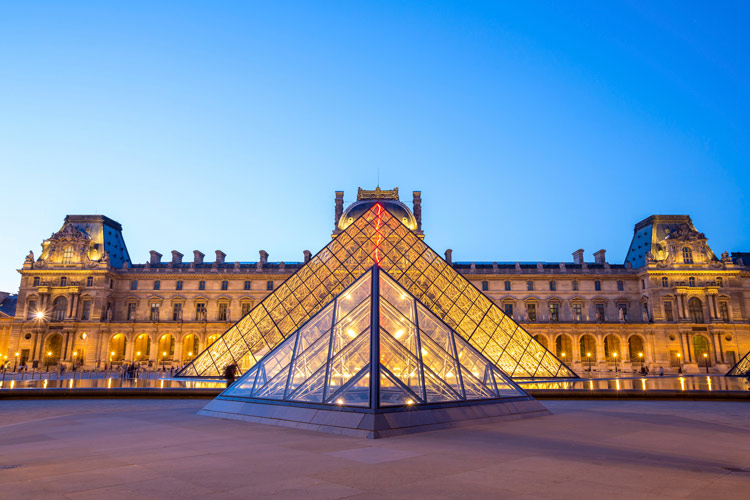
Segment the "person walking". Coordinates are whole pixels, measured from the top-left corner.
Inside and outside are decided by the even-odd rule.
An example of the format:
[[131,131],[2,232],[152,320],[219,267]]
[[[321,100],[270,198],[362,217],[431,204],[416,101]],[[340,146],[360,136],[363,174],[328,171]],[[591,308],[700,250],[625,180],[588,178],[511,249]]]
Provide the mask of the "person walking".
[[224,370],[224,377],[226,380],[226,385],[227,387],[231,386],[234,382],[236,378],[237,366],[236,364],[231,364],[226,366]]
[[663,366],[660,366],[658,372],[659,376],[663,376],[664,374],[664,370]]

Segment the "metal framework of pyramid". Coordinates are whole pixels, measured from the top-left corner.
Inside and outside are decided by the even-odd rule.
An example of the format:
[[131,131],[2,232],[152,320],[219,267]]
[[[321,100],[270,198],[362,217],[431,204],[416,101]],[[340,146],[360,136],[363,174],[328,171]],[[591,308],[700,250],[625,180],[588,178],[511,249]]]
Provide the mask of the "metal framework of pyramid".
[[750,351],[725,375],[728,376],[748,376],[750,373]]
[[507,376],[375,265],[254,366],[203,410],[201,414],[372,437],[379,437],[503,418],[547,414],[547,410],[511,381]]
[[496,305],[380,204],[376,205],[359,217],[317,254],[179,372],[178,377],[220,377],[227,365],[236,364],[242,374],[247,371],[374,265],[378,266],[425,305],[430,311],[505,373],[514,378],[578,378],[576,374],[509,317]]

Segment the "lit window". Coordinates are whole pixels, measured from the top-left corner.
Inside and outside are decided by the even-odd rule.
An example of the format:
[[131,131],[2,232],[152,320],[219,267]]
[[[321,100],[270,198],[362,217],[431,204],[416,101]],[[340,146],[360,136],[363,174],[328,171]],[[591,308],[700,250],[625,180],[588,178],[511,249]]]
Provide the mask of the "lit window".
[[244,283],[244,290],[250,290],[251,288],[251,282],[250,280],[246,280]]
[[205,290],[205,281],[201,280],[200,282],[199,280],[199,290]]
[[595,291],[601,291],[601,282],[598,280],[597,279],[594,283]]
[[88,277],[87,278],[87,287],[92,287],[94,284],[94,277],[90,276]]
[[220,303],[218,309],[218,320],[221,321],[227,321],[228,319],[228,304],[226,303]]
[[514,316],[513,315],[513,304],[511,303],[506,303],[508,304],[504,304],[504,310],[506,315],[510,317]]
[[160,304],[155,302],[150,304],[150,321],[156,322],[159,321],[159,314]]
[[662,277],[662,287],[667,288],[669,287],[669,281],[667,277]]
[[247,302],[245,302],[241,304],[241,313],[242,317],[246,316],[251,310],[252,308],[252,304]]
[[154,283],[153,289],[156,290],[160,290],[160,280],[155,280]]
[[684,247],[683,250],[683,260],[685,264],[693,264],[693,260],[692,251],[689,247]]
[[558,322],[559,320],[559,304],[557,303],[551,303],[549,304],[550,314],[550,321],[554,322]]
[[200,302],[196,303],[196,321],[206,321],[207,317],[207,312],[206,303],[204,302]]
[[267,281],[267,290],[272,291],[274,288],[274,282],[272,281]]
[[224,280],[226,281],[222,281],[221,286],[221,290],[227,290],[228,288],[228,281]]
[[576,303],[574,304],[573,305],[573,310],[575,321],[582,321],[582,306],[580,303]]
[[134,303],[128,303],[127,316],[127,321],[131,321],[135,320],[136,314],[136,304]]
[[67,299],[64,297],[57,297],[53,303],[53,321],[61,321],[65,318],[67,310]]
[[527,306],[528,320],[531,322],[536,321],[536,304],[527,304]]
[[599,304],[595,304],[596,316],[596,320],[601,322],[605,320],[605,309],[604,304],[598,303]]
[[622,280],[618,280],[617,283],[617,290],[619,291],[623,291],[624,289],[624,284]]
[[183,288],[183,282],[182,280],[178,280],[176,283],[176,290],[182,290]]
[[138,286],[138,280],[132,280],[130,289],[133,290],[137,290]]
[[534,286],[533,281],[527,281],[527,291],[532,291],[534,290]]
[[504,287],[506,291],[510,291],[511,289],[511,282],[507,280],[504,283]]
[[73,247],[71,246],[66,246],[63,251],[63,256],[62,263],[65,264],[71,264],[73,259]]

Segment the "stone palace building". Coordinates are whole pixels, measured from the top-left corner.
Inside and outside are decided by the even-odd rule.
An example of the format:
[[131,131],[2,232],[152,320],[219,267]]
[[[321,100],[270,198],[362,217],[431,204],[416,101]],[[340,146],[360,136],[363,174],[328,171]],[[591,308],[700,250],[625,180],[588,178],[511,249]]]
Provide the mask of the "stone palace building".
[[[594,262],[585,260],[583,250],[574,251],[570,262],[453,262],[450,250],[445,251],[446,260],[576,372],[632,372],[645,364],[652,370],[662,367],[667,371],[726,373],[750,348],[750,253],[715,254],[687,215],[654,215],[637,223],[624,264],[608,263],[603,249],[594,253]],[[312,257],[305,249],[303,262],[270,262],[262,249],[257,262],[227,261],[225,253],[217,249],[210,260],[198,249],[187,259],[176,249],[166,258],[154,250],[145,264],[131,261],[119,223],[102,215],[68,215],[60,229],[43,242],[40,256],[30,252],[23,263],[18,296],[0,294],[0,358],[11,368],[20,364],[41,369],[62,364],[90,368],[134,362],[152,368],[180,366],[189,361],[246,314],[270,292]],[[422,238],[421,193],[414,191],[411,209],[399,201],[397,217]],[[336,191],[334,236],[359,215],[356,203],[345,209],[342,191]],[[378,190],[358,194],[398,201],[398,190]]]

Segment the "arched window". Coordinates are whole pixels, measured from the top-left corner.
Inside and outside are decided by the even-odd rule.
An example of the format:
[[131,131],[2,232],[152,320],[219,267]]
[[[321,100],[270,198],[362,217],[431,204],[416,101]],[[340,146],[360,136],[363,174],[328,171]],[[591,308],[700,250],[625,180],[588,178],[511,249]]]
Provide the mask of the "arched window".
[[115,334],[110,340],[108,347],[109,347],[108,358],[109,362],[119,362],[123,361],[125,357],[126,341],[125,335],[121,334]]
[[183,349],[182,360],[191,360],[199,354],[199,343],[197,335],[192,334],[186,336],[183,340]]
[[605,358],[609,361],[614,361],[617,357],[622,358],[622,355],[620,347],[620,342],[619,338],[613,335],[607,335],[604,340]]
[[149,335],[145,334],[141,334],[136,337],[134,345],[134,360],[139,361],[148,360],[150,352],[150,345],[151,343]]
[[159,345],[158,358],[161,360],[171,360],[174,358],[175,350],[175,339],[173,335],[169,334],[165,334],[160,337],[159,341]]
[[703,308],[701,300],[695,297],[689,298],[688,305],[689,315],[692,322],[697,323],[704,323]]
[[54,300],[53,305],[53,313],[52,315],[53,321],[61,321],[65,319],[67,308],[67,299],[64,297],[59,297]]
[[694,354],[696,362],[699,366],[710,366],[711,362],[709,348],[709,343],[707,339],[702,335],[694,335],[693,340]]
[[547,338],[545,335],[541,335],[537,334],[539,335],[534,335],[534,339],[547,349],[549,347]]
[[555,339],[555,349],[557,357],[564,362],[571,359],[572,353],[572,340],[568,335],[562,334]]
[[693,260],[692,251],[689,247],[684,247],[682,253],[683,251],[683,260],[685,264],[693,264]]
[[628,338],[628,342],[630,361],[632,362],[641,361],[645,361],[645,356],[643,340],[639,335],[633,335]]
[[591,362],[596,361],[597,355],[596,343],[596,339],[591,335],[586,334],[581,337],[579,342],[580,346],[580,358],[582,361]]
[[60,359],[62,351],[62,336],[59,334],[52,334],[46,340],[43,354],[45,365],[57,365]]
[[63,252],[63,258],[62,263],[65,264],[71,264],[73,259],[73,247],[69,245],[69,246],[64,247]]

